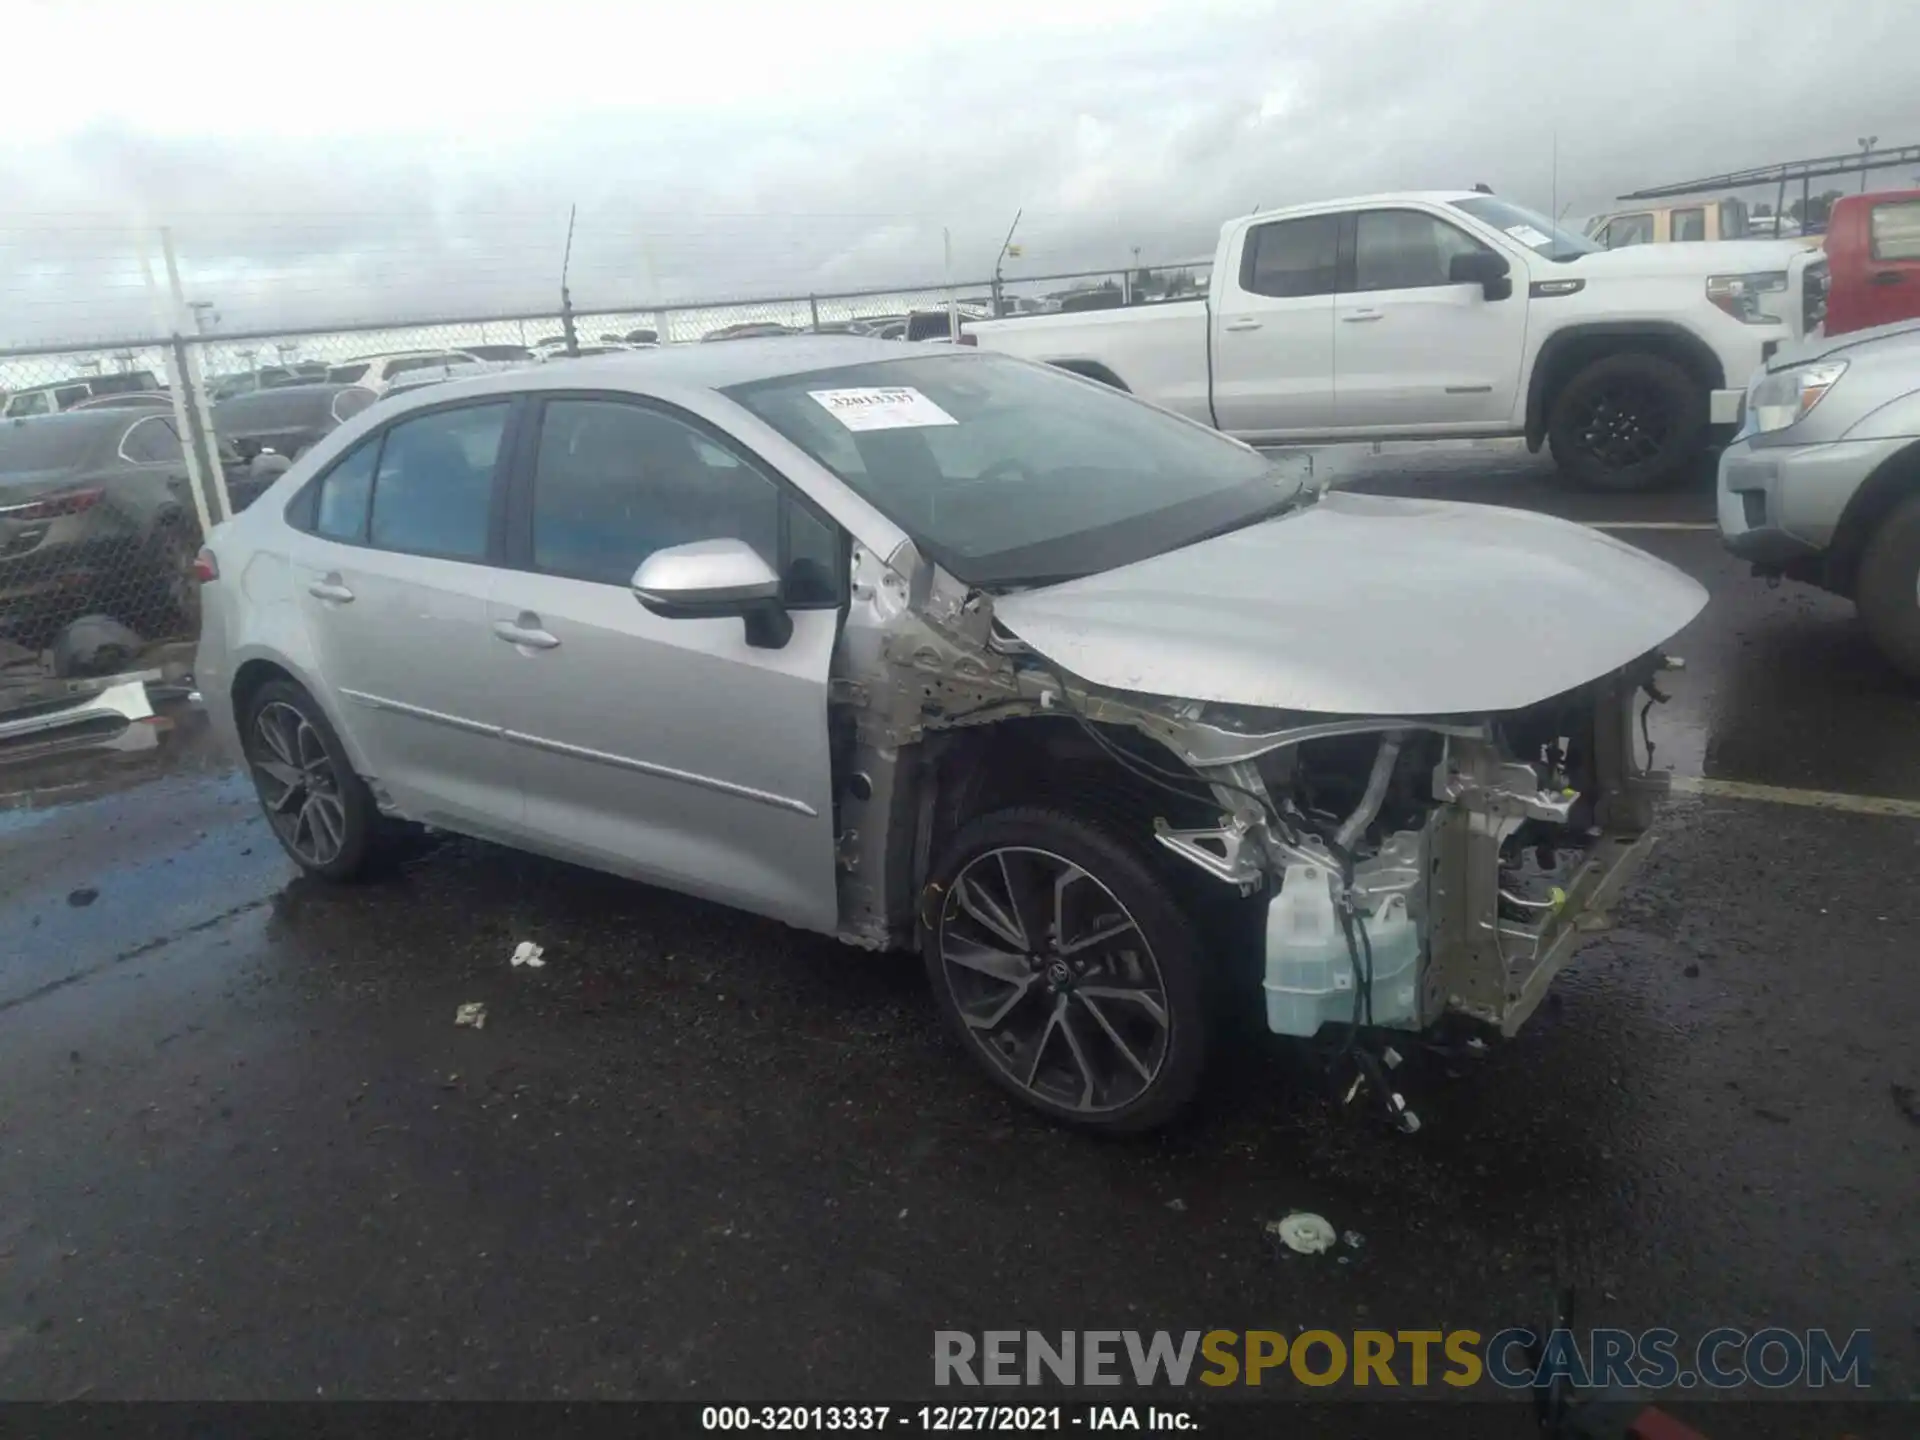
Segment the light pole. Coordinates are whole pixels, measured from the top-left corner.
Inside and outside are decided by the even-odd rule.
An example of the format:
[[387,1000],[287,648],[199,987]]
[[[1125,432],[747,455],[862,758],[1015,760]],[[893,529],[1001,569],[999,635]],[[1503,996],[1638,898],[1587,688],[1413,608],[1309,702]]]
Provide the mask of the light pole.
[[1860,175],[1859,193],[1864,193],[1867,169],[1867,163],[1873,146],[1879,140],[1877,135],[1865,137],[1859,137],[1858,142],[1862,151],[1863,166]]

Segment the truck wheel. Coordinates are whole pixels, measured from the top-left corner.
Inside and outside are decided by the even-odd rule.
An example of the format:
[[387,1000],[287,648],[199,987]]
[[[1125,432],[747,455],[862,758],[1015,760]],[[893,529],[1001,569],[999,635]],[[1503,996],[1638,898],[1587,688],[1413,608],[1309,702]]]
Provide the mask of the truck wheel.
[[1855,596],[1857,608],[1872,640],[1883,656],[1906,676],[1920,680],[1920,494],[1898,505],[1880,524],[1865,548],[1856,577]]
[[1552,453],[1562,472],[1582,488],[1622,492],[1650,490],[1671,484],[1681,478],[1704,443],[1709,421],[1708,395],[1698,381],[1680,366],[1655,354],[1627,353],[1606,356],[1587,365],[1568,382],[1553,402],[1548,430]]
[[937,1003],[963,1044],[1003,1089],[1056,1120],[1111,1135],[1144,1131],[1166,1124],[1191,1101],[1202,1075],[1211,1031],[1197,931],[1171,891],[1128,846],[1078,816],[1042,807],[1017,807],[986,814],[963,826],[936,865],[921,908],[922,951]]

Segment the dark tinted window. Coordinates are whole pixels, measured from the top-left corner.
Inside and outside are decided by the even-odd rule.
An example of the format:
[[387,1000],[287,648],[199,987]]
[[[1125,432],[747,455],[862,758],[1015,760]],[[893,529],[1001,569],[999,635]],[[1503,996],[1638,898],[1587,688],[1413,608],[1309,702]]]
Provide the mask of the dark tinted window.
[[326,377],[330,382],[348,384],[360,381],[369,373],[370,363],[362,362],[335,366],[328,370]]
[[329,414],[329,406],[336,392],[330,388],[265,389],[219,402],[213,413],[216,430],[255,431],[273,428],[306,426],[324,423]]
[[6,413],[11,416],[37,415],[50,413],[52,409],[52,401],[48,392],[40,391],[23,393],[15,396],[8,404]]
[[1339,217],[1330,215],[1275,222],[1255,227],[1249,234],[1242,270],[1242,288],[1256,294],[1279,298],[1332,294],[1336,288]]
[[1357,216],[1355,242],[1355,290],[1360,291],[1389,290],[1443,286],[1449,284],[1449,267],[1452,257],[1482,248],[1458,229],[1421,212],[1405,210],[1365,210]]
[[1671,240],[1675,242],[1705,241],[1705,211],[1701,206],[1672,211],[1670,217]]
[[358,541],[365,539],[368,502],[375,465],[380,447],[380,437],[376,436],[356,448],[336,463],[320,482],[313,526],[317,534],[337,540]]
[[89,386],[83,384],[63,387],[55,391],[55,399],[57,407],[64,409],[90,397],[92,391]]
[[368,540],[377,547],[457,559],[480,560],[487,554],[494,471],[509,405],[502,402],[434,412],[395,425],[386,432],[375,481]]
[[123,457],[135,463],[163,463],[183,460],[183,447],[171,421],[160,417],[150,416],[135,423],[126,433],[121,442],[120,451]]
[[[733,538],[747,542],[777,570],[782,566],[782,491],[775,481],[692,426],[670,415],[632,404],[594,400],[560,400],[545,406],[533,484],[532,547],[536,569],[624,587],[644,559],[656,550],[704,539]],[[837,543],[831,530],[795,505],[790,507],[790,556],[786,568],[788,599],[796,603],[830,601],[836,594]]]

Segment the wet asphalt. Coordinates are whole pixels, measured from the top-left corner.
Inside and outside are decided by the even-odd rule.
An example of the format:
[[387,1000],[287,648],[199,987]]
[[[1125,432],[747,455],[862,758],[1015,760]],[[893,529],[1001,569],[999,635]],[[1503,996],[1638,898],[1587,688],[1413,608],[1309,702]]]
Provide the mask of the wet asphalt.
[[[1099,1143],[1052,1128],[999,1098],[942,1035],[915,960],[867,954],[695,901],[475,843],[443,842],[356,889],[299,880],[197,713],[183,707],[152,755],[0,771],[0,1200],[0,1398],[894,1398],[929,1395],[933,1329],[1477,1328],[1540,1321],[1561,1285],[1577,1286],[1582,1325],[1871,1329],[1877,1394],[1920,1396],[1920,886],[1920,820],[1676,795],[1650,865],[1528,1029],[1481,1060],[1422,1063],[1408,1088],[1424,1129],[1398,1137],[1336,1106],[1300,1053],[1246,1042],[1225,1055],[1192,1122],[1143,1142]],[[1658,764],[1717,779],[1920,800],[1920,690],[1887,674],[1842,602],[1754,580],[1703,530],[1617,531],[1701,578],[1713,601],[1672,647],[1689,663],[1652,723]],[[1358,488],[1528,505],[1581,519],[1694,524],[1712,518],[1704,487],[1648,498],[1570,496],[1533,457],[1467,450],[1334,458]],[[1279,1248],[1262,1226],[1297,1208],[1319,1212],[1362,1243],[1310,1258]],[[1724,1434],[1815,1434],[1778,1406]],[[545,946],[544,970],[508,966],[521,939]],[[484,1030],[454,1027],[457,1005],[485,1004]],[[1527,1433],[1511,1409],[1483,1433]]]

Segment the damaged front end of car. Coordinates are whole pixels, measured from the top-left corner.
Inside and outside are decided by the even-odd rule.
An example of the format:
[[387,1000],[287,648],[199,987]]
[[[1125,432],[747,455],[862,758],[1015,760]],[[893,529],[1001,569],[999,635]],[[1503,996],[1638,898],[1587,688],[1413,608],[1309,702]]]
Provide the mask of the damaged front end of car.
[[887,559],[855,550],[853,598],[836,663],[833,712],[842,938],[874,948],[910,944],[926,920],[924,884],[942,835],[992,805],[1039,798],[1100,816],[1184,877],[1191,907],[1252,920],[1210,933],[1241,952],[1226,969],[1259,981],[1244,992],[1275,1034],[1305,1038],[1332,1027],[1372,1033],[1423,1032],[1459,1015],[1511,1035],[1526,1021],[1583,938],[1605,927],[1608,903],[1652,846],[1651,808],[1658,784],[1635,759],[1635,737],[1667,661],[1656,648],[1541,701],[1493,713],[1338,714],[1174,697],[1095,682],[1074,674],[996,617],[996,597],[958,583],[907,546]]

